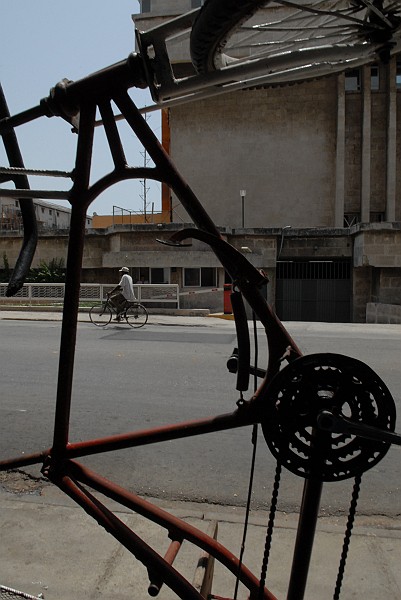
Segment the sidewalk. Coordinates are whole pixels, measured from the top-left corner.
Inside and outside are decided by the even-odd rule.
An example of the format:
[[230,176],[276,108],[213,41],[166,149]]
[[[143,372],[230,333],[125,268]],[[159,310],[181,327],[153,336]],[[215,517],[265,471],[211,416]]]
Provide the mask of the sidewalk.
[[[148,325],[153,325],[157,324],[164,325],[199,326],[207,327],[208,326],[213,326],[213,323],[231,328],[235,326],[231,315],[215,314],[196,316],[181,314],[159,314],[149,313]],[[55,311],[25,310],[10,310],[0,307],[0,320],[15,320],[22,321],[26,320],[33,321],[62,321],[62,311]],[[78,322],[90,323],[89,315],[87,310],[78,313]]]
[[[67,497],[51,485],[26,480],[19,484],[15,475],[11,482],[3,482],[6,475],[2,473],[3,483],[0,487],[1,541],[0,584],[37,596],[41,593],[46,600],[111,599],[119,600],[147,598],[148,579],[146,569]],[[401,519],[361,516],[356,520],[341,596],[345,600],[351,599],[376,600],[399,600],[401,596]],[[309,600],[321,600],[332,598],[346,521],[343,517],[320,518],[308,586],[305,598]],[[204,531],[211,520],[218,520],[218,540],[238,556],[242,535],[243,508],[178,502],[156,501],[156,503]],[[268,587],[279,598],[285,598],[297,520],[297,515],[278,513],[268,573]],[[244,562],[255,574],[259,575],[268,515],[265,511],[254,511],[251,515]],[[169,542],[166,531],[121,507],[113,505],[119,517],[155,549],[163,554]],[[191,582],[201,551],[186,542],[178,554],[175,565]],[[216,564],[212,592],[217,595],[233,597],[233,578],[224,568]],[[177,598],[167,587],[163,587],[159,597],[168,600]],[[247,597],[243,589],[238,598]]]

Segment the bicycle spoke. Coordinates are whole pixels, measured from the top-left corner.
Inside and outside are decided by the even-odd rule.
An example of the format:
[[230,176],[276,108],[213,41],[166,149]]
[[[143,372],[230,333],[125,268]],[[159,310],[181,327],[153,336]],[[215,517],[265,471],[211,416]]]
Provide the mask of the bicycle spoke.
[[[325,75],[329,64],[331,73],[359,66],[373,61],[380,56],[384,58],[399,50],[401,18],[401,8],[399,3],[384,0],[379,7],[370,0],[322,0],[303,2],[292,0],[279,0],[268,2],[248,1],[232,10],[228,1],[214,2],[210,1],[203,9],[205,13],[204,19],[199,18],[195,24],[191,35],[191,51],[194,65],[199,72],[204,72],[249,65],[254,69],[256,64],[266,65],[266,85],[302,80],[302,73],[305,80]],[[305,61],[294,70],[288,59],[289,54],[298,62]],[[256,78],[250,76],[249,81],[257,84]],[[318,57],[310,54],[314,52],[319,52]],[[274,64],[270,64],[270,59],[274,59]]]
[[106,305],[95,305],[90,309],[89,314],[90,319],[92,323],[99,327],[103,327],[110,323],[112,315],[110,308]]
[[148,314],[146,308],[142,305],[138,303],[131,306],[126,310],[125,317],[127,322],[130,326],[134,328],[138,328],[144,326],[148,319]]
[[[304,6],[300,7],[297,3],[283,0],[278,4],[295,10],[295,12],[284,16],[280,19],[276,19],[255,25],[244,25],[241,29],[241,33],[247,34],[239,44],[233,44],[237,50],[249,49],[274,48],[279,45],[281,50],[289,48],[288,44],[292,41],[294,51],[312,40],[316,43],[321,39],[322,44],[331,42],[344,43],[355,35],[358,29],[366,26],[366,10],[362,18],[354,15],[362,12],[362,7],[354,7],[336,10],[328,10],[320,7],[323,5],[327,6],[327,2],[316,5],[312,7]],[[280,39],[259,41],[257,38],[274,33],[280,33]],[[369,23],[369,28],[381,30],[379,24]],[[384,15],[380,13],[384,23],[391,25]],[[261,52],[252,52],[252,57],[261,56]]]

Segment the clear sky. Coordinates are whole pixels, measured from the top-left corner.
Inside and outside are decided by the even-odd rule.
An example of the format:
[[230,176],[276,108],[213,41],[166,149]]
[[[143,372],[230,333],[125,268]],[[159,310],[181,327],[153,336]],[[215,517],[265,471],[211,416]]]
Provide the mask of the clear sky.
[[[0,0],[1,14],[0,59],[0,78],[11,115],[39,104],[40,100],[48,95],[50,89],[63,78],[76,80],[102,68],[124,59],[134,50],[134,26],[131,15],[139,12],[138,0],[70,0],[62,2],[58,0]],[[74,166],[77,135],[71,133],[71,128],[63,119],[43,117],[30,124],[17,127],[16,132],[26,168],[51,169],[70,171]],[[132,210],[142,210],[144,205],[144,181],[131,181],[117,184],[102,194],[89,208],[89,213],[111,214],[113,205]],[[109,172],[112,166],[108,149],[102,138],[101,130],[97,127],[95,137],[92,182]],[[132,131],[120,123],[121,135],[128,160],[131,166],[143,166],[146,158]],[[68,179],[52,179],[29,176],[31,189],[69,189],[72,182]],[[147,211],[160,209],[160,183],[147,180],[146,187]],[[149,93],[134,89],[130,94],[139,107],[152,104]],[[160,136],[160,111],[149,116],[149,123],[156,134]],[[0,165],[8,166],[3,146],[0,141]],[[65,201],[51,200],[51,202],[68,205]]]

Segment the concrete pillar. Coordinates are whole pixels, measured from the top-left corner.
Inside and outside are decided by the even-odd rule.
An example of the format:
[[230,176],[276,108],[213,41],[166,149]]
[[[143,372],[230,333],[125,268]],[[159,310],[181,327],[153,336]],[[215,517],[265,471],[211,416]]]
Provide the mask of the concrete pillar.
[[343,227],[344,223],[344,201],[345,179],[345,74],[341,73],[337,78],[337,120],[336,143],[336,182],[335,199],[334,222],[334,227]]
[[364,223],[370,223],[370,205],[371,185],[370,181],[371,173],[371,72],[370,65],[362,67],[362,137],[361,160],[361,221]]
[[397,133],[397,99],[396,76],[396,57],[393,57],[387,67],[386,71],[387,75],[387,158],[386,185],[386,209],[385,220],[391,222],[396,220],[395,215],[396,193],[396,155]]

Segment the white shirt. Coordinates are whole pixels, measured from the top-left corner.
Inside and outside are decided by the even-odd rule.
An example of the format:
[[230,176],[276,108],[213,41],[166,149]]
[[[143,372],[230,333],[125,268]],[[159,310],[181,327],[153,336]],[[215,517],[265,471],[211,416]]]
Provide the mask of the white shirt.
[[135,295],[134,293],[132,277],[128,274],[124,273],[119,283],[119,285],[122,289],[122,293],[126,300],[130,302],[135,301]]

